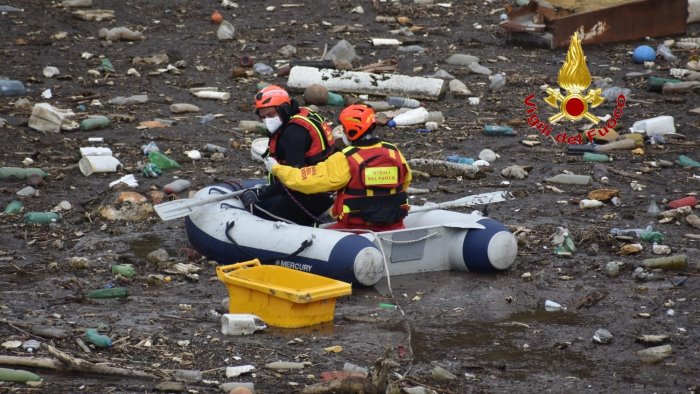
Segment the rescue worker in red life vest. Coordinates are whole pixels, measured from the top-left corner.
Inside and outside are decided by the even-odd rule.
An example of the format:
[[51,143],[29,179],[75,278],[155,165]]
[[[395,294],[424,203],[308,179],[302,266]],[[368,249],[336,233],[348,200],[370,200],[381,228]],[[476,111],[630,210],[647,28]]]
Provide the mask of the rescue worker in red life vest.
[[[268,156],[295,169],[316,164],[330,156],[334,151],[334,141],[331,128],[320,115],[307,108],[300,108],[298,102],[290,97],[286,90],[276,85],[270,85],[259,91],[254,98],[254,106],[257,114],[265,125],[269,133]],[[257,189],[250,189],[241,196],[241,200],[247,209],[251,209],[256,216],[273,220],[285,219],[301,225],[312,225],[318,216],[322,214],[332,205],[333,201],[330,193],[322,192],[307,194],[285,189],[282,184],[270,176],[270,184]],[[265,211],[275,216],[270,216]]]
[[274,176],[291,189],[306,193],[317,193],[327,191],[338,191],[330,214],[338,221],[329,228],[339,229],[360,229],[376,231],[385,231],[405,228],[402,222],[409,210],[406,191],[412,179],[411,171],[400,151],[393,145],[379,139],[372,134],[376,126],[375,114],[373,109],[365,105],[350,105],[340,113],[339,120],[344,129],[343,139],[348,146],[340,152],[335,153],[325,161],[312,166],[301,168],[278,164],[269,158],[265,164]]

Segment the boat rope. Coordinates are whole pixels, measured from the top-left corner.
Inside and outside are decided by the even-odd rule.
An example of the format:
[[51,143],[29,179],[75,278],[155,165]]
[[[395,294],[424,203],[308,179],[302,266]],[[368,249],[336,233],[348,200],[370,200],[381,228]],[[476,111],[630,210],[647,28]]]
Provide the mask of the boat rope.
[[386,238],[380,237],[376,238],[379,239],[385,242],[392,244],[406,244],[419,242],[427,239],[439,234],[440,233],[439,231],[435,231],[417,239],[411,240],[393,240],[390,238]]
[[[410,371],[412,370],[414,355],[412,343],[412,334],[413,330],[406,314],[394,294],[391,282],[391,277],[388,266],[388,261],[382,242],[379,242],[378,244],[382,257],[387,283],[388,290],[394,304],[402,315],[402,319],[404,323],[406,331],[408,349],[410,355],[408,368],[402,376],[407,376]],[[374,231],[366,229],[333,229],[336,231],[342,231],[356,233],[362,232],[370,234],[377,240],[381,239]]]
[[[286,255],[268,258],[260,258],[261,263],[267,262],[271,263],[277,260],[283,260],[295,257],[306,249],[313,244],[313,240],[309,238],[303,241],[298,249],[291,253]],[[231,221],[226,223],[226,227],[225,234],[227,238],[240,252],[248,257],[248,258],[253,259],[258,258],[251,255],[244,250],[233,238],[230,234],[230,230],[234,228],[235,222]]]
[[316,226],[317,225],[324,222],[323,221],[323,220],[316,216],[306,209],[303,204],[302,204],[294,197],[289,189],[283,184],[282,187],[283,189],[291,200],[306,214],[312,219],[314,220]]

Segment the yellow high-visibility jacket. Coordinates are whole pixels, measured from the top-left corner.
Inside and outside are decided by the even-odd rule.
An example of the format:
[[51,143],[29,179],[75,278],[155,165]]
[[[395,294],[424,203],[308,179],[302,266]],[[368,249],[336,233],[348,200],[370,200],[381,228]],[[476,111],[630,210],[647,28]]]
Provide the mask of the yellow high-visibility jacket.
[[[334,191],[342,189],[350,182],[351,178],[350,169],[346,155],[342,152],[336,152],[324,161],[312,166],[299,168],[283,165],[277,165],[273,166],[272,171],[273,175],[286,186],[291,189],[306,194],[310,194]],[[406,176],[404,182],[404,190],[406,190],[412,180],[411,172],[402,154],[398,152],[402,163],[406,164],[407,170]],[[379,143],[367,146],[354,146],[353,148],[365,149],[378,147],[382,143]]]

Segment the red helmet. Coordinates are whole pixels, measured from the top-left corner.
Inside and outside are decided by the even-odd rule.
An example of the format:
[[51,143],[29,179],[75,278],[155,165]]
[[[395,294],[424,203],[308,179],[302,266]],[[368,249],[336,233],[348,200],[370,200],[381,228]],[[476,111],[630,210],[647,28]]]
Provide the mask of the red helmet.
[[260,90],[255,96],[254,103],[255,108],[258,109],[269,107],[277,107],[286,104],[291,104],[291,99],[286,90],[276,85],[269,85]]
[[339,120],[343,127],[349,141],[354,141],[359,139],[374,128],[376,124],[375,113],[371,107],[363,104],[355,104],[349,106],[342,110],[339,116]]

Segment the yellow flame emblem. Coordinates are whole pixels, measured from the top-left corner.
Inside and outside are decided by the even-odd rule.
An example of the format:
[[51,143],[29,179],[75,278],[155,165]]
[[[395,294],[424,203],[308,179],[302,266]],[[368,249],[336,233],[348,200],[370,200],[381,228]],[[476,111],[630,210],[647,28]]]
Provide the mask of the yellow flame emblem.
[[549,118],[550,123],[555,123],[564,118],[573,121],[585,118],[596,124],[600,122],[599,118],[588,111],[589,108],[594,108],[606,101],[601,95],[601,89],[590,89],[587,94],[583,94],[591,83],[591,76],[586,64],[586,59],[577,33],[573,34],[565,61],[558,75],[558,84],[569,93],[565,96],[561,94],[559,89],[547,88],[548,95],[544,101],[554,108],[558,108],[559,112]]

